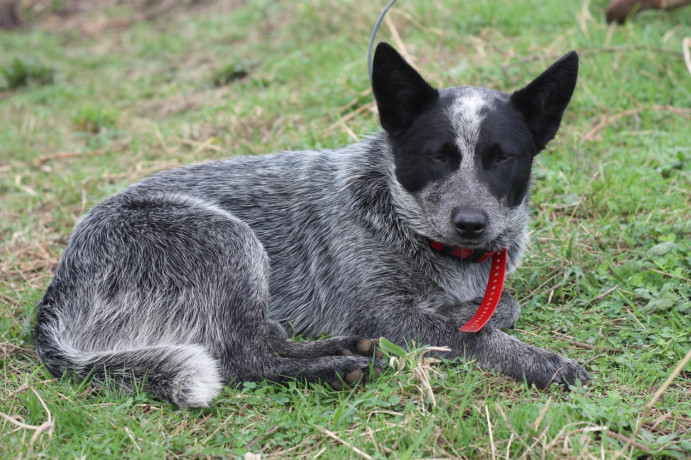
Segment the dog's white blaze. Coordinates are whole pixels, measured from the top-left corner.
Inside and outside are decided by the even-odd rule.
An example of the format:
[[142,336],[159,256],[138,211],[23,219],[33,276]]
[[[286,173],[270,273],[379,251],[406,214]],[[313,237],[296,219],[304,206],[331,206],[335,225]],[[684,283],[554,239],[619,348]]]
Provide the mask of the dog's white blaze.
[[[458,134],[457,139],[457,143],[464,157],[470,156],[473,152],[478,140],[481,124],[484,118],[482,114],[482,110],[489,105],[489,101],[481,92],[474,88],[464,87],[463,92],[456,100],[452,107],[451,119],[455,130]],[[462,167],[466,166],[468,162],[462,162]]]

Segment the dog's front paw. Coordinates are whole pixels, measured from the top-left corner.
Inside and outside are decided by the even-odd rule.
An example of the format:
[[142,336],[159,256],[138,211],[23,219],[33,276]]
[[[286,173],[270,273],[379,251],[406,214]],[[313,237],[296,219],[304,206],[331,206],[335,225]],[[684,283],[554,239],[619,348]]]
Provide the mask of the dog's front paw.
[[588,383],[591,379],[587,371],[575,361],[571,359],[565,358],[553,353],[546,352],[540,363],[536,363],[524,374],[529,384],[532,384],[539,388],[545,388],[552,384],[558,384],[567,388],[575,384],[578,379],[583,384]]
[[588,383],[591,379],[591,378],[586,370],[574,360],[564,360],[568,362],[565,367],[560,367],[557,371],[552,381],[563,386],[568,387],[575,385],[577,379],[584,385]]

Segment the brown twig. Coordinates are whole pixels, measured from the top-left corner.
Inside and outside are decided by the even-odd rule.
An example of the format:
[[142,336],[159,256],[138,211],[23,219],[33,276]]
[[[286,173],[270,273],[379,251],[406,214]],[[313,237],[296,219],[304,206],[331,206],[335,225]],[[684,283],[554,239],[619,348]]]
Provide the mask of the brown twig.
[[396,27],[392,20],[387,16],[385,16],[384,20],[391,31],[392,39],[396,46],[408,63],[415,67],[413,58],[408,52],[406,47],[400,36]]
[[622,111],[613,115],[607,116],[592,128],[583,138],[587,141],[591,141],[598,135],[601,130],[615,121],[623,117],[635,115],[642,112],[649,111],[666,111],[674,113],[681,116],[691,118],[691,109],[675,107],[671,106],[653,105],[648,107],[639,107]]
[[592,189],[592,184],[599,175],[601,171],[597,170],[590,179],[583,192],[579,198],[566,224],[567,227],[569,227],[573,219],[581,204],[585,201],[585,197],[588,191]]
[[639,418],[634,431],[627,441],[623,448],[615,454],[614,458],[615,460],[624,454],[627,449],[634,445],[635,440],[651,410],[654,405],[671,384],[676,377],[681,373],[684,368],[691,360],[691,349],[690,349],[661,386],[645,406],[642,413]]
[[580,305],[582,306],[586,306],[603,299],[604,298],[615,291],[619,288],[619,285],[615,285],[592,299],[585,301]]
[[334,433],[318,425],[313,425],[317,430],[325,434],[336,441],[344,445],[350,449],[357,454],[368,460],[372,460],[371,456],[344,440]]
[[619,440],[623,442],[628,443],[630,440],[632,445],[645,452],[647,452],[651,449],[645,445],[635,441],[631,441],[631,438],[619,433],[614,432],[609,430],[605,433],[611,437]]
[[39,157],[33,160],[32,163],[35,167],[39,167],[45,163],[51,161],[70,158],[91,157],[113,152],[119,151],[125,148],[125,146],[118,146],[120,147],[109,148],[83,152],[57,152]]
[[[577,341],[572,337],[565,334],[554,331],[549,332],[557,337],[560,340],[564,341],[572,345],[589,350],[610,352],[623,353],[626,352],[622,349],[607,347],[599,347]],[[539,337],[540,335],[534,332],[522,329],[516,329],[516,331]]]
[[328,127],[326,129],[323,133],[328,134],[337,128],[344,126],[346,121],[348,121],[367,109],[374,108],[376,103],[371,102],[370,103],[364,104],[353,111],[347,114],[339,119]]
[[395,15],[399,15],[403,17],[409,21],[412,25],[423,31],[427,33],[431,33],[440,37],[444,36],[444,32],[442,30],[429,26],[424,25],[419,21],[413,17],[410,13],[402,9],[394,9],[389,13]]
[[220,147],[212,144],[216,141],[216,137],[211,137],[201,142],[197,142],[187,139],[176,137],[172,137],[169,139],[171,142],[175,142],[192,147],[198,152],[208,149],[217,152],[223,152],[224,150]]
[[[606,53],[624,53],[641,50],[650,51],[667,54],[680,55],[679,51],[670,50],[666,48],[647,45],[630,45],[628,46],[616,46],[579,50],[578,53],[580,57]],[[562,56],[560,54],[546,54],[542,55],[526,56],[517,60],[517,61],[507,63],[501,66],[501,70],[506,70],[512,67],[536,61],[545,60],[555,60]]]
[[18,351],[22,350],[22,347],[9,343],[0,343],[0,358],[2,358],[3,359],[16,351]]
[[20,301],[13,299],[6,295],[2,293],[0,293],[0,298],[1,298],[5,301],[13,305],[14,306],[21,306],[21,305]]
[[490,418],[488,407],[489,406],[485,405],[485,410],[490,442],[490,448],[493,460],[494,459],[496,459],[496,452],[497,452],[494,440],[492,424]]
[[372,93],[372,89],[371,88],[367,88],[359,93],[358,96],[349,101],[348,103],[343,106],[336,109],[337,112],[344,112],[348,110],[359,103],[363,97],[367,96]]
[[432,369],[431,365],[440,361],[434,358],[426,358],[425,355],[430,352],[448,352],[452,350],[447,346],[439,347],[433,347],[426,347],[419,353],[416,366],[413,370],[413,374],[417,377],[421,384],[418,388],[420,392],[420,403],[419,407],[424,410],[424,401],[426,396],[428,398],[432,407],[436,407],[436,400],[432,386],[430,382],[431,380],[429,373]]
[[687,69],[691,74],[691,37],[685,37],[682,41],[682,47],[684,59]]
[[246,449],[249,449],[248,450],[253,446],[259,442],[262,441],[272,434],[275,431],[279,428],[278,425],[273,425],[265,432],[261,435],[257,437],[247,444]]
[[34,433],[30,439],[29,444],[31,447],[43,432],[47,432],[50,438],[52,438],[54,427],[54,422],[50,411],[41,397],[33,387],[29,387],[38,399],[41,405],[47,414],[47,420],[40,425],[33,425],[27,424],[21,421],[19,416],[11,416],[4,413],[0,412],[0,417],[20,428],[34,430]]
[[552,400],[552,396],[549,396],[546,402],[535,421],[531,424],[531,428],[536,431],[544,418],[545,417]]
[[505,413],[498,402],[495,402],[495,407],[504,421],[506,426],[510,431],[527,449],[524,455],[529,451],[533,456],[538,457],[531,446],[527,444],[523,438],[519,435],[515,429],[510,423]]

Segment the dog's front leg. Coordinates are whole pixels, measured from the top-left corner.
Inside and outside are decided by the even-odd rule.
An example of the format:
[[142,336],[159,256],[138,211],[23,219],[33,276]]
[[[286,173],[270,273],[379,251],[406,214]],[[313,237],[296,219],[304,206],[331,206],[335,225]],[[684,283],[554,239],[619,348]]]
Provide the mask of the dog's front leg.
[[437,313],[426,311],[416,306],[407,306],[390,311],[391,315],[377,315],[377,331],[367,331],[384,336],[391,341],[403,345],[413,340],[419,345],[448,346],[453,351],[443,354],[449,358],[459,357],[474,360],[512,378],[543,388],[553,383],[558,383],[566,386],[575,384],[576,378],[586,383],[589,379],[588,373],[576,362],[540,348],[525,344],[490,324],[475,334],[460,332],[457,323]]
[[[503,291],[498,305],[488,324],[497,328],[512,328],[520,316],[521,310],[518,300],[512,294],[507,291]],[[468,302],[460,303],[448,302],[443,304],[437,311],[438,314],[448,318],[459,327],[468,322],[478,309],[483,299],[479,297]]]

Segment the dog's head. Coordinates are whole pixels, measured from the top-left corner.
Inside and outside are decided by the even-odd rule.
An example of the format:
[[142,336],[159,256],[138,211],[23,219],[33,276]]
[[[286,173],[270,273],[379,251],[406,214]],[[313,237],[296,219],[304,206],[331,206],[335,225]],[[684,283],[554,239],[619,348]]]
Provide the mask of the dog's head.
[[429,238],[453,245],[494,250],[511,245],[517,232],[523,232],[525,227],[527,194],[529,188],[532,160],[556,134],[575,87],[578,69],[578,55],[574,52],[568,53],[524,88],[510,95],[488,89],[464,86],[437,90],[431,86],[388,44],[380,43],[374,56],[372,83],[382,125],[388,134],[393,151],[396,178],[422,218],[416,220],[416,231]]

